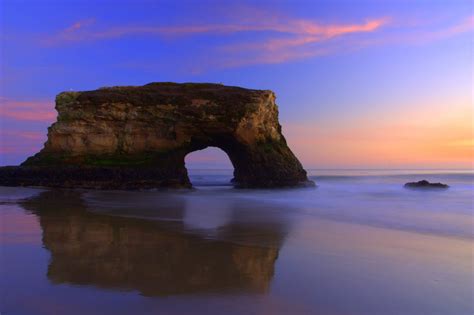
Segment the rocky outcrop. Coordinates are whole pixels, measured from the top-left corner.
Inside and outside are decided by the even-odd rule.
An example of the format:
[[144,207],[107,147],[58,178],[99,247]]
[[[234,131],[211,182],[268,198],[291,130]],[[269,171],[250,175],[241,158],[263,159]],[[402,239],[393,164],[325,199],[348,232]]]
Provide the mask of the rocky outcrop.
[[422,181],[414,182],[410,182],[405,184],[404,187],[409,188],[443,188],[445,189],[450,187],[446,184],[440,183],[431,183],[426,180],[420,180]]
[[305,170],[287,145],[278,120],[278,110],[273,92],[266,90],[253,90],[214,84],[200,84],[153,83],[137,87],[114,87],[82,92],[63,92],[56,97],[57,121],[48,130],[48,139],[41,151],[28,159],[19,167],[0,168],[0,185],[32,185],[95,188],[121,188],[190,187],[184,161],[186,154],[211,146],[218,147],[227,153],[234,167],[234,183],[241,187],[275,187],[299,185],[308,182]]

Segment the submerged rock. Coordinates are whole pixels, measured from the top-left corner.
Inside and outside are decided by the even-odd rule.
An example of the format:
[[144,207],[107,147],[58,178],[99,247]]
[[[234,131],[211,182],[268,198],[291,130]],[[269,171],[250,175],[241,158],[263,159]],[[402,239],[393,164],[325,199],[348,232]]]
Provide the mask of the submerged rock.
[[420,180],[422,181],[414,182],[410,182],[405,184],[404,187],[411,188],[448,188],[450,187],[446,184],[440,183],[431,183],[426,180]]
[[241,187],[276,187],[301,185],[308,182],[306,172],[287,145],[278,120],[278,110],[273,92],[266,90],[254,90],[217,84],[173,83],[152,83],[142,86],[114,87],[82,92],[62,92],[56,98],[57,121],[48,129],[48,139],[41,151],[28,159],[21,166],[0,168],[0,185],[45,186],[115,189],[166,187],[191,187],[184,161],[188,153],[211,146],[218,147],[227,153],[234,167],[234,183]]

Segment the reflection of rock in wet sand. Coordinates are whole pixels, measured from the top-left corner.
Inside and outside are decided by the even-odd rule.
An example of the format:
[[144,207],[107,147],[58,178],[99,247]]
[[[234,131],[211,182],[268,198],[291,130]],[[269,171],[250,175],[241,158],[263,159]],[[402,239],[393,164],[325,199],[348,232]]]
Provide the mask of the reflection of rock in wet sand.
[[[278,254],[278,247],[245,246],[223,241],[205,240],[200,237],[165,230],[156,222],[142,219],[119,217],[92,213],[85,211],[78,194],[73,192],[48,191],[21,204],[27,209],[33,211],[38,215],[43,232],[43,244],[51,253],[51,260],[48,271],[48,278],[55,283],[69,283],[121,289],[137,290],[146,295],[165,295],[219,291],[236,291],[265,292],[268,288],[274,272],[274,264]],[[274,244],[281,243],[282,236],[275,232],[274,237],[279,238]],[[231,228],[236,228],[234,223]]]

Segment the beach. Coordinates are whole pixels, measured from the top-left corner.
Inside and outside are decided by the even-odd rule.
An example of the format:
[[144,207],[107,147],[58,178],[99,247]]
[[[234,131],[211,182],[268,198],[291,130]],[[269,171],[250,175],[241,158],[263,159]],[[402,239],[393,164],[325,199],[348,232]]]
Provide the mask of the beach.
[[[474,313],[473,288],[473,219],[474,175],[472,171],[426,170],[309,170],[309,177],[318,187],[283,189],[234,189],[230,184],[232,170],[190,170],[190,177],[195,189],[131,191],[64,190],[37,188],[0,187],[1,249],[1,314],[339,314],[408,314],[412,315],[439,314],[466,315]],[[407,189],[402,186],[407,182],[423,179],[449,184],[451,188],[444,190]]]

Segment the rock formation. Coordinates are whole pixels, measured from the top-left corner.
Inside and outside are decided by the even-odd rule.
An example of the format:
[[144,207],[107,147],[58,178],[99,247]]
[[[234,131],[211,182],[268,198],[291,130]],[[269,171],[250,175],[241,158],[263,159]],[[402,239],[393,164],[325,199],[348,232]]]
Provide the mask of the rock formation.
[[234,183],[241,187],[275,187],[300,185],[308,182],[305,170],[287,145],[278,120],[278,110],[273,92],[266,90],[253,90],[216,84],[174,83],[152,83],[142,86],[114,87],[82,92],[63,92],[56,97],[57,120],[48,130],[48,139],[41,151],[28,159],[19,167],[0,167],[0,185],[27,185],[96,188],[115,188],[124,189],[162,187],[191,187],[184,162],[186,154],[211,146],[218,147],[227,153],[234,167]]
[[426,180],[420,180],[422,181],[414,182],[409,182],[404,185],[404,187],[409,188],[448,188],[450,187],[446,184],[440,183],[431,183]]

